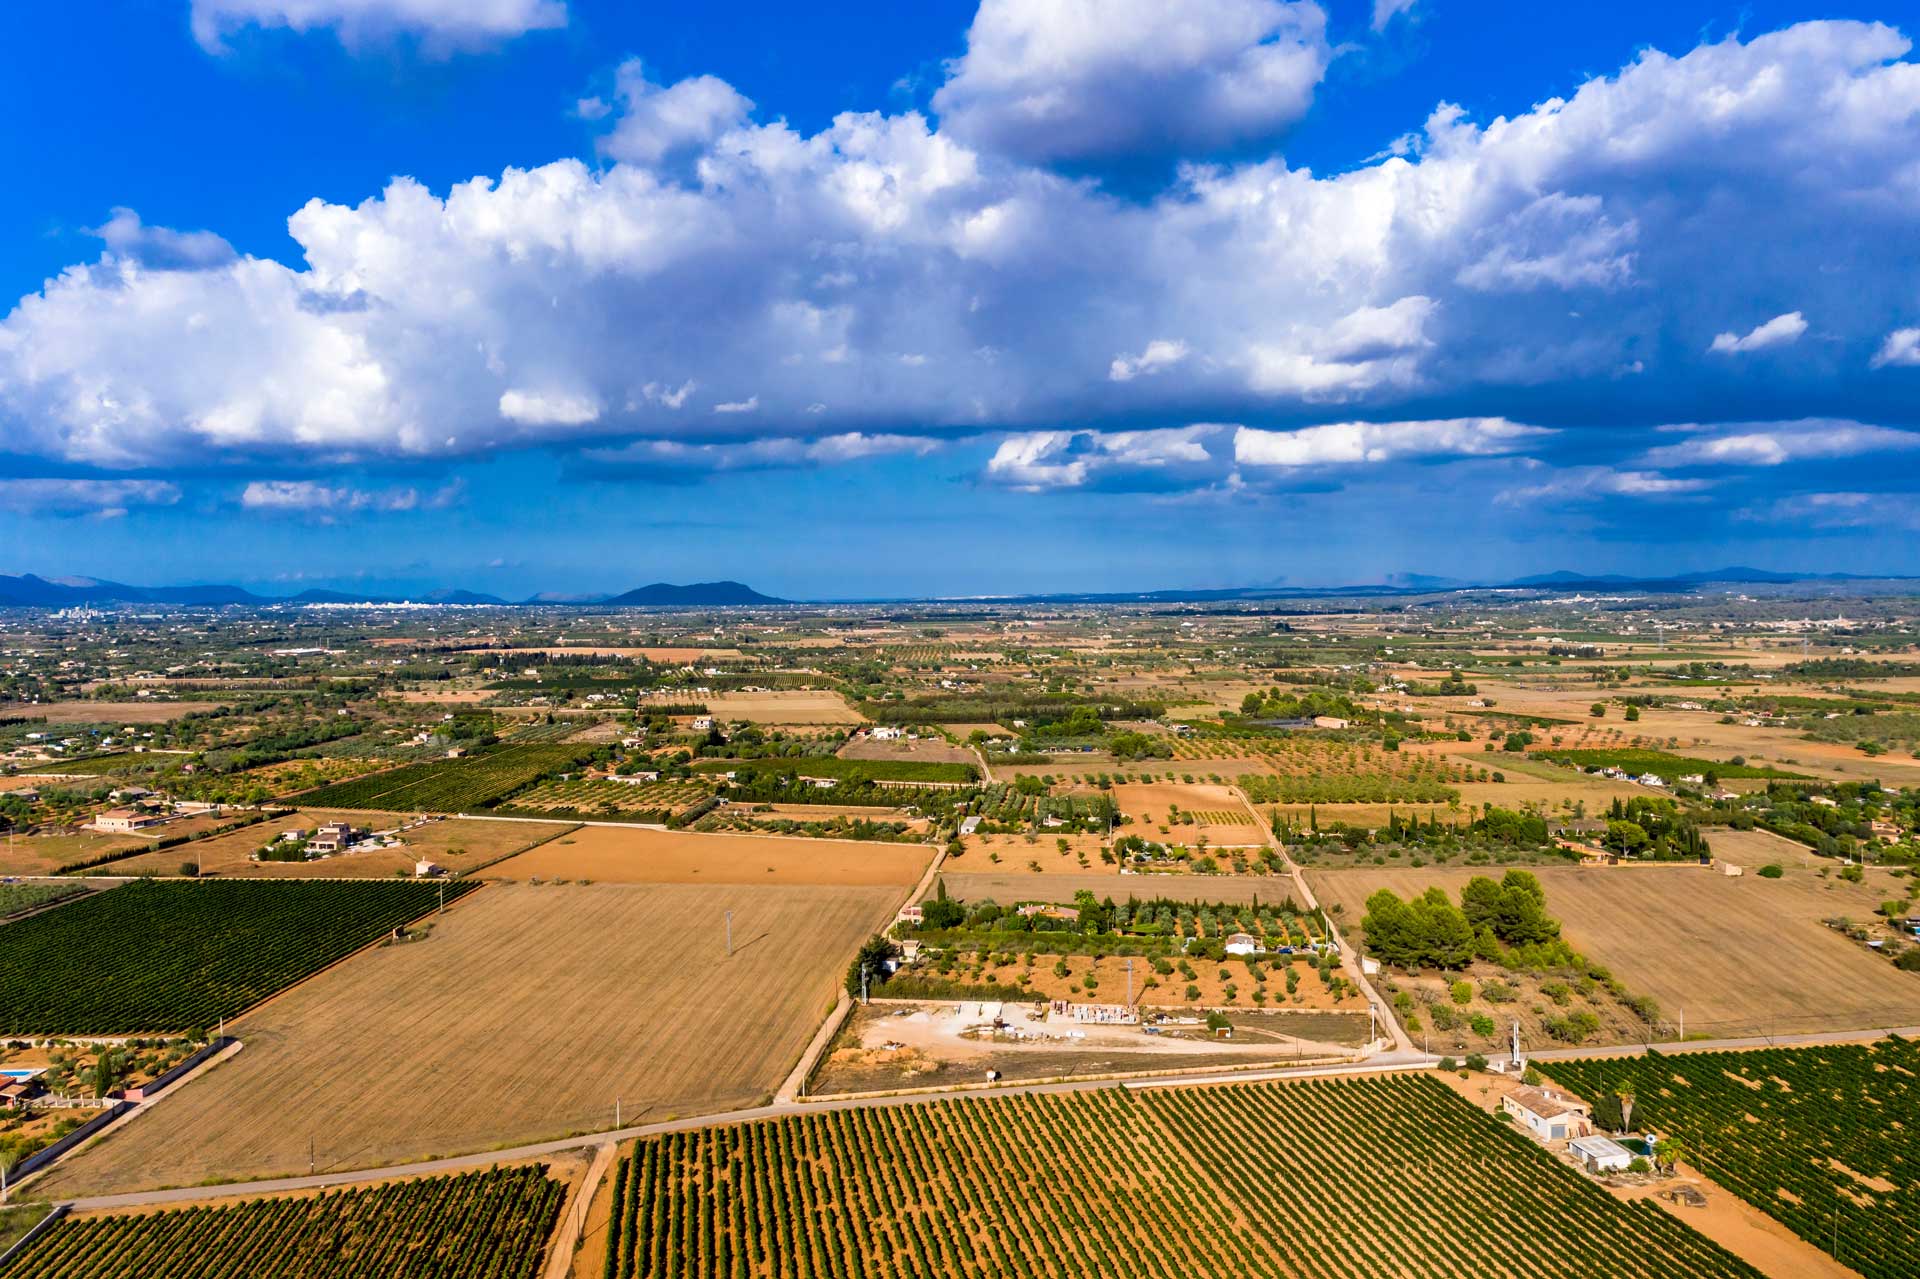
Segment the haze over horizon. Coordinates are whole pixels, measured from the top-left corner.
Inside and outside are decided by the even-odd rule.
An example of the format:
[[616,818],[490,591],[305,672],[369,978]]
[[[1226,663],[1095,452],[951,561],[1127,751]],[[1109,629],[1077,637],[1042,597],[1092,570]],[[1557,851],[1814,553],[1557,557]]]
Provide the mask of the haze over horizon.
[[1458,0],[1102,0],[1097,24],[1077,4],[935,3],[900,12],[843,4],[650,13],[592,0],[177,0],[97,14],[22,5],[0,19],[9,47],[35,50],[0,87],[13,119],[0,217],[0,573],[387,592],[456,587],[510,598],[728,579],[795,600],[1366,583],[1404,572],[1486,583],[1563,569],[1654,578],[1737,564],[1786,572],[1920,574],[1920,256],[1902,251],[1920,217],[1920,71],[1912,16],[1891,5],[1673,2],[1487,18]]

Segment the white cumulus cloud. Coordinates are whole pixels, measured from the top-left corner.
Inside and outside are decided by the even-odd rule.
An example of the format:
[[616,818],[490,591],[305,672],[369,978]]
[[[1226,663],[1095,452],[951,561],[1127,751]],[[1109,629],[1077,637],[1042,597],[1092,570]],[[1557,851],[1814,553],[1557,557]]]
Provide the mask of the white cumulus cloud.
[[1156,340],[1150,341],[1138,357],[1118,356],[1111,361],[1109,376],[1112,381],[1129,381],[1138,376],[1154,374],[1179,363],[1189,355],[1189,349],[1185,343],[1177,340]]
[[1804,334],[1808,326],[1801,312],[1795,311],[1774,317],[1743,335],[1729,331],[1718,333],[1708,348],[1714,353],[1733,354],[1761,350],[1794,343]]
[[1890,332],[1871,362],[1874,368],[1890,366],[1920,366],[1920,328],[1904,328]]
[[944,128],[974,146],[1034,163],[1073,162],[1208,152],[1272,136],[1304,115],[1333,55],[1325,40],[1325,13],[1306,0],[983,0],[968,32],[968,47],[932,100]]
[[[721,79],[710,75],[691,76],[665,88],[647,79],[640,59],[628,59],[616,72],[616,96],[621,107],[614,129],[597,141],[600,152],[619,160],[654,166],[676,153],[706,145],[746,120],[754,104]],[[606,116],[612,108],[601,102],[590,118]]]
[[1235,461],[1247,466],[1298,467],[1379,463],[1410,458],[1495,456],[1519,451],[1557,432],[1500,418],[1475,418],[1395,422],[1344,422],[1283,431],[1238,427],[1234,437]]

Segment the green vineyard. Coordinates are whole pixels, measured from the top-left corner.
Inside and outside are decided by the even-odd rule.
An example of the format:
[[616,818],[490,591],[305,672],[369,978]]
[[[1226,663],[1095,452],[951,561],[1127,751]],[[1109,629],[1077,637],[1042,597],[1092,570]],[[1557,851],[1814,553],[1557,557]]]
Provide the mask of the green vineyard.
[[1758,1277],[1751,1268],[1650,1204],[1620,1202],[1429,1077],[1406,1075],[1356,1080],[965,1100],[829,1113],[645,1139],[616,1169],[605,1274],[611,1279],[639,1276],[1111,1276],[1115,1279],[1288,1275],[1359,1279],[1381,1276],[1527,1276],[1531,1279]]
[[566,1188],[536,1165],[324,1193],[316,1197],[267,1200],[139,1215],[67,1218],[58,1223],[0,1269],[5,1279],[199,1279],[209,1275],[296,1279],[535,1279]]
[[1679,1139],[1688,1161],[1721,1185],[1869,1279],[1895,1279],[1920,1272],[1920,1168],[1916,1168],[1912,1136],[1920,1127],[1920,1044],[1895,1037],[1872,1044],[1555,1062],[1553,1077],[1590,1100],[1631,1092],[1635,1126]]
[[107,1035],[210,1028],[397,928],[434,910],[443,890],[449,902],[477,886],[470,883],[303,881],[139,881],[16,921],[0,929],[0,1034]]
[[591,751],[583,747],[535,743],[500,747],[468,757],[424,761],[330,785],[300,796],[299,803],[312,807],[454,813],[483,808],[547,774],[565,769]]

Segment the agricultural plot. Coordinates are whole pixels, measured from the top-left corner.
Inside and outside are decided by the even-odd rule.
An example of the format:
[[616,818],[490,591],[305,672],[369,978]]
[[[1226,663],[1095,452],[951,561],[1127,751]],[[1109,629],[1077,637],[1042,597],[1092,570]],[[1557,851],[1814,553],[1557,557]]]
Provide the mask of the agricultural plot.
[[1258,771],[1241,774],[1240,783],[1255,803],[1371,803],[1445,802],[1452,794],[1451,788],[1466,779],[1465,766],[1445,757],[1410,751],[1385,751],[1373,743],[1343,741],[1303,732],[1285,735],[1209,733],[1174,740],[1174,760],[1197,762],[1245,760],[1258,764]]
[[[1687,1032],[1732,1037],[1920,1023],[1920,982],[1820,923],[1836,914],[1870,918],[1888,884],[1850,885],[1793,867],[1778,881],[1747,875],[1732,879],[1696,865],[1598,867],[1544,866],[1534,870],[1569,945],[1607,968],[1636,995],[1650,995],[1660,1004],[1666,1033],[1675,1035],[1683,1011]],[[1368,895],[1383,886],[1408,899],[1436,885],[1456,899],[1466,880],[1487,870],[1471,866],[1417,868],[1392,866],[1306,872],[1315,893],[1345,928],[1358,924]]]
[[[436,919],[422,940],[368,950],[246,1016],[238,1028],[247,1048],[139,1118],[55,1167],[37,1193],[59,1197],[307,1173],[310,1147],[320,1171],[394,1164],[613,1127],[616,1107],[627,1124],[757,1105],[776,1089],[825,1015],[857,944],[892,918],[899,888],[493,883]],[[733,954],[724,949],[727,911],[732,911]]]
[[199,1279],[211,1275],[296,1275],[304,1279],[534,1279],[565,1196],[565,1185],[534,1165],[330,1192],[315,1197],[271,1199],[137,1215],[73,1216],[60,1222],[0,1269],[1,1279]]
[[1112,787],[1113,798],[1130,823],[1123,828],[1124,833],[1137,834],[1146,839],[1190,845],[1203,840],[1215,846],[1246,847],[1264,845],[1267,840],[1242,802],[1226,787],[1197,784],[1123,784]]
[[107,1035],[207,1028],[240,1012],[435,908],[442,890],[451,901],[475,886],[465,883],[439,885],[404,882],[335,884],[309,882],[261,884],[140,881],[17,921],[0,930],[0,1032],[12,1034]]
[[723,721],[744,720],[765,724],[801,726],[814,725],[847,725],[860,723],[862,717],[851,708],[839,693],[825,690],[771,690],[761,692],[720,693],[704,698],[715,719]]
[[22,884],[0,884],[0,920],[37,910],[88,891],[85,885],[76,883],[26,883]]
[[1583,769],[1617,768],[1636,775],[1653,774],[1671,784],[1682,776],[1712,773],[1724,780],[1745,779],[1791,779],[1808,780],[1806,774],[1747,764],[1735,764],[1673,754],[1665,751],[1640,748],[1550,750],[1534,752],[1540,757]]
[[544,781],[513,797],[511,807],[517,812],[562,814],[587,818],[617,818],[645,814],[661,820],[705,798],[710,792],[705,785],[689,781],[623,782],[595,778]]
[[1631,1091],[1635,1125],[1679,1139],[1688,1162],[1724,1188],[1784,1224],[1798,1236],[1870,1279],[1896,1279],[1915,1273],[1914,1242],[1920,1238],[1920,1175],[1913,1167],[1911,1134],[1920,1124],[1920,1046],[1894,1037],[1874,1044],[1555,1062],[1552,1077],[1588,1100]]
[[607,1276],[1090,1276],[1279,1275],[1361,1279],[1383,1274],[1642,1279],[1757,1276],[1757,1272],[1651,1205],[1622,1202],[1562,1167],[1510,1127],[1472,1109],[1431,1078],[1398,1076],[1380,1079],[973,1100],[830,1113],[642,1140],[615,1171]]
[[0,874],[39,876],[57,874],[62,867],[82,863],[88,863],[123,852],[132,852],[149,846],[149,841],[138,835],[110,835],[80,832],[72,834],[17,836],[0,844]]
[[499,747],[470,757],[426,761],[328,786],[299,797],[304,805],[316,807],[432,812],[457,812],[486,807],[547,773],[563,769],[581,757],[583,748],[542,743]]
[[909,887],[918,881],[934,852],[925,845],[872,841],[852,842],[589,826],[495,865],[485,873],[491,879],[578,879],[604,883],[749,884],[767,885],[790,884]]

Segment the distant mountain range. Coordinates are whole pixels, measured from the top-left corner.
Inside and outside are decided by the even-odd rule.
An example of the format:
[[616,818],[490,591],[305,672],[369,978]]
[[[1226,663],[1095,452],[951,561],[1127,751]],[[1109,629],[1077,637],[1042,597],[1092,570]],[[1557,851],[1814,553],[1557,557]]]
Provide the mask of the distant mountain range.
[[[1668,576],[1642,577],[1563,570],[1502,581],[1478,582],[1412,573],[1391,574],[1384,583],[1305,587],[1270,585],[1233,588],[1173,589],[1138,592],[1059,593],[907,599],[903,598],[821,602],[863,603],[1080,604],[1224,603],[1336,597],[1392,597],[1495,590],[1549,594],[1608,593],[1682,594],[1707,586],[1773,585],[1920,580],[1907,576],[1839,573],[1793,574],[1740,566]],[[617,594],[566,594],[545,592],[517,601],[467,590],[445,590],[402,596],[314,588],[289,596],[264,596],[237,586],[219,584],[143,587],[90,578],[45,578],[29,574],[0,577],[0,607],[52,607],[120,603],[189,606],[301,604],[390,604],[404,602],[457,605],[703,608],[792,604],[732,580],[681,585],[656,583]]]
[[[158,587],[144,587],[90,578],[46,578],[30,574],[0,577],[0,607],[62,607],[115,603],[192,606],[296,604],[387,604],[405,602],[437,604],[506,606],[513,602],[494,595],[455,589],[403,596],[316,588],[288,596],[265,596],[233,585],[213,584]],[[561,596],[542,593],[518,604],[587,604],[605,607],[718,607],[744,605],[775,605],[788,602],[761,593],[736,581],[684,584],[655,583],[616,595]]]

